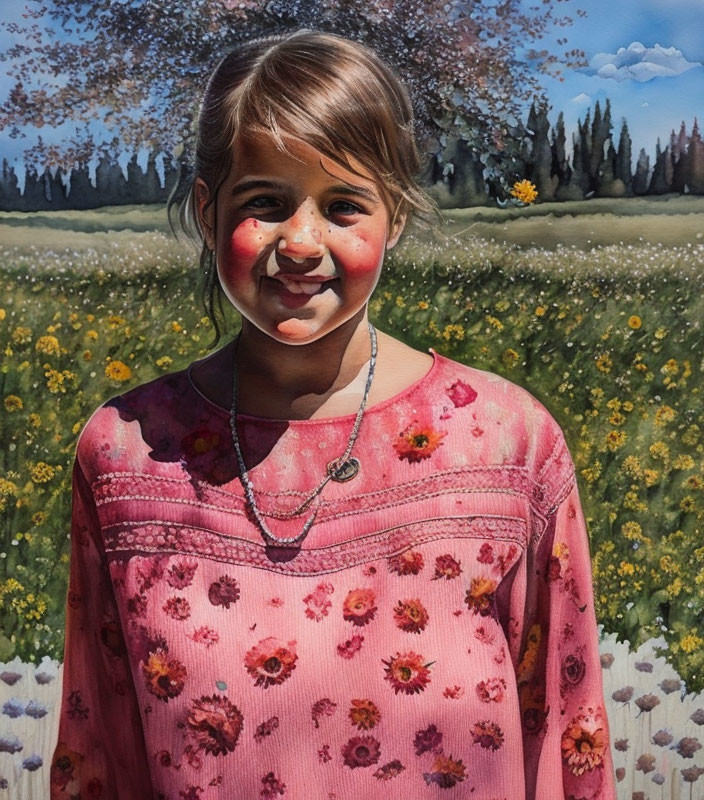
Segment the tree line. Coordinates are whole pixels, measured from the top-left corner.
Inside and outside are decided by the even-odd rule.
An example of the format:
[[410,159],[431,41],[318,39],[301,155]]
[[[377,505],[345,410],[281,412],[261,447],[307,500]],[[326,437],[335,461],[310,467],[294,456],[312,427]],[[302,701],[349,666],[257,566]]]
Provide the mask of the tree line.
[[[634,171],[632,167],[632,143],[627,123],[623,119],[616,147],[612,134],[611,106],[607,98],[604,113],[597,101],[592,120],[590,109],[572,137],[572,154],[567,155],[563,112],[551,131],[546,103],[532,104],[518,149],[519,154],[515,180],[527,178],[536,185],[539,202],[581,200],[592,197],[626,197],[672,193],[704,194],[704,148],[696,117],[690,135],[683,121],[678,135],[674,130],[664,150],[658,138],[652,170],[649,155],[641,148]],[[97,166],[95,185],[91,182],[87,162],[78,163],[65,181],[60,166],[53,173],[47,165],[41,174],[32,166],[26,167],[24,192],[20,192],[18,178],[12,166],[4,158],[0,180],[0,211],[28,211],[96,208],[101,206],[166,202],[183,165],[170,157],[164,157],[164,181],[162,185],[156,168],[157,152],[151,151],[144,171],[134,154],[128,164],[126,178],[114,154],[103,153]],[[441,149],[429,159],[423,182],[442,207],[451,208],[496,204],[506,200],[504,189],[485,168],[485,157],[460,136],[448,136],[440,139]]]

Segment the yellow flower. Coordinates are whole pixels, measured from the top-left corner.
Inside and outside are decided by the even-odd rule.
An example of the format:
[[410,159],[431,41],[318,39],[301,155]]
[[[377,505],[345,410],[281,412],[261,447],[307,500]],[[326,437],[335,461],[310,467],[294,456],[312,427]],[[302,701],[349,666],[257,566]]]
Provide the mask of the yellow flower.
[[605,441],[608,448],[613,453],[625,444],[627,437],[627,433],[624,431],[611,430],[605,437]]
[[157,366],[163,369],[168,369],[171,365],[173,361],[171,357],[167,356],[163,356],[159,358],[155,361]]
[[642,325],[642,321],[640,317],[636,315],[629,316],[628,323],[629,327],[635,330],[639,329]]
[[35,348],[37,351],[47,355],[60,355],[60,347],[58,339],[52,335],[46,335],[39,338],[36,343]]
[[538,195],[536,186],[528,180],[524,179],[515,183],[510,192],[511,195],[525,204],[530,204],[534,202]]
[[626,418],[623,414],[618,411],[614,411],[611,415],[609,420],[612,425],[621,425],[625,422]]
[[418,300],[417,307],[420,309],[425,310],[429,308],[429,304],[428,302],[424,300],[420,300],[419,302]]
[[635,521],[628,521],[622,525],[621,530],[622,534],[627,540],[638,541],[642,541],[643,538],[642,533],[642,529],[639,523]]
[[686,496],[682,498],[679,505],[682,510],[686,512],[690,512],[694,510],[695,504],[694,498],[690,495],[686,495]]
[[27,327],[23,326],[17,326],[13,331],[11,335],[13,343],[18,345],[27,343],[31,341],[32,335],[31,329]]
[[36,484],[49,482],[53,479],[56,472],[55,468],[45,462],[41,461],[32,466],[29,471],[31,480]]
[[645,486],[648,487],[654,486],[659,480],[660,474],[658,470],[649,469],[645,469],[643,473],[643,477]]
[[676,375],[679,371],[679,365],[676,359],[670,358],[661,368],[661,373],[667,375]]
[[695,462],[691,455],[687,454],[680,454],[673,462],[673,468],[675,469],[682,470],[691,469],[695,467]]
[[608,353],[604,353],[599,355],[596,359],[596,363],[597,369],[605,373],[609,373],[613,365],[612,359]]
[[667,444],[660,440],[654,443],[650,446],[649,451],[652,457],[661,459],[666,460],[669,456],[669,448]]
[[686,653],[691,653],[699,649],[704,644],[704,640],[695,634],[691,633],[684,636],[680,641],[679,647]]
[[171,326],[173,332],[177,333],[182,332],[183,328],[178,321],[172,321]]
[[506,311],[509,307],[511,303],[504,298],[495,303],[495,309],[499,312]]
[[35,428],[39,428],[41,425],[41,418],[39,414],[33,412],[28,415],[28,420],[30,425]]
[[654,422],[656,426],[662,426],[674,420],[677,412],[671,407],[667,405],[663,405],[656,410]]
[[534,312],[536,316],[542,317],[545,313],[546,312],[546,308],[545,307],[541,305],[536,307]]
[[125,323],[127,321],[122,316],[116,315],[109,315],[107,322],[110,328],[114,329]]
[[105,374],[107,378],[121,382],[129,380],[132,376],[132,372],[129,366],[118,360],[112,360],[105,368]]
[[505,366],[509,367],[513,367],[517,363],[519,358],[519,354],[515,350],[511,348],[507,348],[502,355],[502,361]]
[[503,330],[504,324],[500,320],[495,317],[491,315],[486,315],[485,320],[491,325],[499,331]]
[[65,370],[61,372],[48,368],[44,375],[47,377],[47,387],[51,393],[66,393],[67,389],[65,384],[69,380],[75,381],[77,377],[75,373]]
[[624,460],[621,467],[624,472],[632,477],[640,477],[642,473],[642,468],[638,457],[634,455],[629,455]]
[[399,295],[395,299],[395,303],[397,307],[402,308],[406,305],[405,301],[403,297]]
[[622,576],[629,575],[633,575],[635,571],[634,565],[628,562],[622,561],[621,562],[618,570],[618,574]]
[[86,332],[87,339],[88,338],[94,341],[98,339],[99,335],[97,331],[91,329]]
[[5,397],[4,402],[5,407],[8,412],[12,412],[23,409],[23,401],[19,396],[11,394]]
[[654,334],[655,338],[659,339],[660,340],[665,338],[667,334],[667,332],[665,328],[661,326],[656,329],[656,330]]
[[5,320],[6,316],[6,312],[4,308],[0,308],[0,321],[1,321]]

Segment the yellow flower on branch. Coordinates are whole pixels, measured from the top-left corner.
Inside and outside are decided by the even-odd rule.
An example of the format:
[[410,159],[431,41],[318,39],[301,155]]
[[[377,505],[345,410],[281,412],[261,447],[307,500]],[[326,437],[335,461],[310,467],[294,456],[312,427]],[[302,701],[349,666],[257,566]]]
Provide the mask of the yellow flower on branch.
[[510,192],[511,196],[515,197],[521,202],[527,205],[533,203],[538,196],[537,188],[533,183],[526,179],[524,179],[515,183]]

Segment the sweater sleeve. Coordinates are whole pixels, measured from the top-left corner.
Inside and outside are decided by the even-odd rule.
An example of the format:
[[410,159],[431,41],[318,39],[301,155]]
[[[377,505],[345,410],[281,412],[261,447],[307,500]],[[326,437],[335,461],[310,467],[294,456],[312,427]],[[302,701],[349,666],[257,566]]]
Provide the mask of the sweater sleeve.
[[94,797],[103,800],[131,800],[153,796],[139,710],[113,590],[102,544],[101,532],[92,492],[76,456],[72,477],[71,549],[69,584],[67,598],[62,693],[58,738],[51,762],[50,783],[50,800],[67,800],[72,797]]
[[565,455],[569,470],[553,506],[549,506],[542,531],[534,536],[529,555],[522,655],[517,672],[523,727],[527,800],[616,800],[608,721],[604,703],[597,628],[594,605],[589,541],[571,457]]

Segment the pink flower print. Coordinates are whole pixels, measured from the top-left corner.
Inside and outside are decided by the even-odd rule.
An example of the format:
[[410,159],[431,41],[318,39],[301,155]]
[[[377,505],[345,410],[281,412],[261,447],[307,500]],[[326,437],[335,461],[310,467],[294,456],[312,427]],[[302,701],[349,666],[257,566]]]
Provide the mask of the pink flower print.
[[275,776],[274,772],[269,772],[266,776],[262,778],[263,787],[260,793],[260,797],[264,800],[273,800],[278,795],[285,795],[286,784],[279,781]]
[[421,423],[417,420],[413,420],[404,430],[399,433],[393,445],[398,455],[399,460],[407,459],[409,463],[417,463],[430,457],[437,448],[443,444],[442,439],[447,435],[447,431],[438,431],[431,423]]
[[169,585],[174,588],[180,590],[185,588],[191,584],[193,580],[194,574],[198,566],[197,561],[181,560],[174,564],[168,569],[166,579]]
[[586,713],[578,714],[572,718],[562,734],[561,746],[563,763],[568,770],[575,776],[580,776],[602,766],[606,751],[607,744],[605,728],[603,724],[603,718],[599,710],[595,711],[590,707]]
[[494,562],[493,546],[486,542],[481,545],[480,551],[477,557],[478,562],[486,564],[490,564]]
[[472,736],[475,744],[480,744],[482,748],[486,749],[497,750],[501,747],[504,741],[504,735],[502,730],[497,724],[488,720],[484,720],[475,723],[472,730]]
[[176,620],[186,620],[190,615],[190,605],[188,601],[185,597],[170,597],[163,606],[163,610],[171,617]]
[[497,555],[497,562],[495,568],[501,576],[504,576],[509,569],[513,566],[515,557],[518,552],[517,545],[511,544],[506,553],[500,551]]
[[458,379],[445,391],[451,400],[456,407],[463,407],[473,402],[477,396],[477,392],[468,384],[463,381]]
[[278,597],[273,597],[271,598],[267,601],[269,606],[276,607],[280,607],[284,604],[284,600],[280,597],[276,596]]
[[229,609],[230,605],[238,600],[240,595],[240,591],[236,580],[227,575],[223,575],[218,580],[211,583],[208,593],[208,597],[212,605],[219,606]]
[[398,628],[404,631],[412,633],[421,633],[425,628],[428,622],[429,616],[427,611],[418,598],[414,598],[403,601],[399,600],[396,606],[393,610],[394,621]]
[[244,663],[248,672],[255,680],[255,685],[265,688],[275,685],[279,685],[289,678],[296,666],[297,657],[295,640],[289,641],[285,644],[275,637],[267,637],[251,648],[245,654]]
[[420,756],[427,752],[438,754],[442,752],[442,744],[443,734],[437,728],[435,724],[431,724],[427,728],[416,733],[414,739],[414,747],[416,755]]
[[427,785],[436,784],[441,788],[452,788],[458,783],[464,781],[467,776],[465,771],[466,767],[461,759],[454,759],[450,756],[446,756],[439,753],[436,757],[432,767],[432,772],[422,774]]
[[147,690],[161,700],[167,702],[180,694],[184,686],[187,675],[186,667],[178,659],[171,657],[166,650],[159,648],[155,651],[150,653],[147,661],[142,663],[142,670]]
[[476,438],[478,438],[482,436],[484,432],[484,430],[478,425],[474,425],[470,430],[471,434]]
[[332,584],[328,582],[321,582],[316,586],[315,590],[304,597],[303,601],[306,606],[305,613],[307,617],[316,621],[320,621],[323,617],[327,616],[333,603],[327,597],[334,592],[334,588]]
[[465,692],[464,688],[458,685],[455,685],[451,687],[446,687],[443,692],[443,697],[450,699],[459,699],[464,696]]
[[493,656],[494,663],[500,664],[504,662],[506,655],[505,647],[502,645],[499,650],[498,653]]
[[435,661],[423,664],[423,656],[413,651],[399,653],[387,660],[381,659],[385,667],[385,680],[389,681],[394,689],[394,693],[404,692],[409,695],[422,692],[430,682],[430,667]]
[[220,638],[217,631],[205,625],[193,631],[194,632],[188,636],[196,643],[203,644],[208,648],[218,643]]
[[354,635],[354,636],[344,642],[344,643],[337,646],[338,655],[348,660],[352,658],[360,651],[364,638],[362,635]]
[[261,743],[264,739],[272,734],[279,726],[279,720],[278,716],[273,716],[259,725],[258,725],[253,736],[256,742]]
[[320,763],[325,763],[333,758],[331,754],[330,755],[329,748],[330,748],[329,744],[324,744],[321,749],[318,750],[318,756]]
[[367,735],[351,737],[341,750],[343,758],[344,764],[352,768],[363,767],[367,767],[378,762],[381,756],[380,747],[380,742],[372,736]]
[[133,617],[138,618],[145,618],[147,611],[147,600],[145,594],[136,594],[129,598],[128,597],[127,606],[128,614]]
[[362,569],[362,574],[366,577],[370,577],[376,574],[377,569],[374,565],[368,564],[370,565],[365,565]]
[[394,759],[376,770],[372,776],[379,780],[386,781],[390,780],[400,774],[405,768],[403,764],[398,759]]
[[161,559],[150,559],[146,558],[138,561],[135,568],[135,579],[141,593],[145,592],[157,581],[163,577],[163,565]]
[[347,621],[351,622],[356,626],[363,626],[370,622],[375,616],[377,609],[375,602],[376,594],[373,589],[365,588],[360,588],[349,591],[343,603],[343,618]]
[[436,557],[435,564],[435,573],[432,580],[444,578],[448,580],[458,577],[462,570],[459,561],[449,554],[444,554]]
[[476,685],[476,693],[480,701],[485,703],[496,702],[498,703],[503,701],[506,688],[506,683],[505,678],[497,677],[482,681]]
[[399,554],[392,556],[387,559],[388,567],[390,572],[394,572],[400,575],[417,575],[424,566],[424,559],[422,553],[418,551],[407,550]]
[[216,756],[221,754],[226,755],[234,750],[243,727],[243,716],[239,709],[224,695],[215,694],[211,696],[202,696],[191,701],[187,719],[188,732],[197,750]]
[[495,633],[492,632],[486,629],[484,625],[480,625],[474,632],[474,637],[484,644],[489,645],[493,643],[495,639]]
[[316,728],[320,728],[320,719],[325,716],[329,717],[334,714],[337,706],[335,702],[326,697],[315,702],[312,707],[311,715]]

